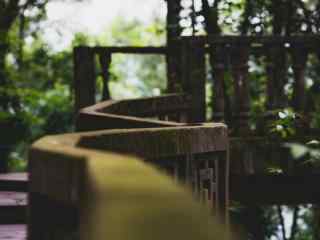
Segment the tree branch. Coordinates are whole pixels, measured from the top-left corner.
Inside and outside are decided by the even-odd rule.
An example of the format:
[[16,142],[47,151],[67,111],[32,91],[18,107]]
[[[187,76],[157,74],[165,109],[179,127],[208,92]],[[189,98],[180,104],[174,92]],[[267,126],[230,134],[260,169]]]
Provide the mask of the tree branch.
[[279,215],[280,225],[283,238],[282,236],[282,238],[283,240],[287,240],[286,235],[285,225],[284,218],[282,213],[282,209],[280,205],[278,205],[277,207],[278,217]]
[[297,222],[299,214],[299,206],[295,206],[293,212],[293,216],[291,230],[291,235],[289,239],[292,240],[294,240],[298,229],[298,225]]

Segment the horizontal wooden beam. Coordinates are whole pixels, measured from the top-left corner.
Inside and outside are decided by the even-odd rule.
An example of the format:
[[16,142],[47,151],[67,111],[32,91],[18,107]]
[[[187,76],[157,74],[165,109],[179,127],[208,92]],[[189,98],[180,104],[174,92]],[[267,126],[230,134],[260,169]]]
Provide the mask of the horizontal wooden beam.
[[23,192],[27,192],[28,188],[27,189],[28,182],[28,178],[27,173],[12,173],[10,174],[0,174],[0,191],[8,191]]
[[122,47],[93,47],[92,50],[96,53],[104,53],[106,52],[114,54],[118,53],[119,54],[166,54],[167,52],[167,48],[165,47],[158,47],[150,46],[144,47],[128,46],[124,46]]
[[231,175],[230,182],[230,197],[232,201],[237,201],[241,203],[250,205],[255,204],[259,205],[286,204],[295,204],[320,203],[320,188],[316,185],[320,180],[320,174],[311,174],[309,175],[290,176],[286,175],[251,175],[247,176]]
[[190,109],[191,103],[191,96],[183,94],[169,94],[167,95],[159,96],[155,97],[143,98],[122,100],[118,101],[114,101],[112,105],[108,105],[106,108],[102,109],[102,112],[106,113],[124,115],[130,116],[145,117],[153,117],[165,114],[175,113],[179,113],[186,110]]
[[315,44],[315,46],[320,39],[320,35],[315,35],[293,36],[289,36],[291,37],[283,36],[246,36],[224,35],[225,36],[217,35],[208,35],[210,36],[190,37],[183,37],[180,39],[194,39],[194,41],[204,41],[208,43],[217,44],[223,44],[227,43],[232,44],[246,44],[250,43],[270,44],[293,43],[300,44],[304,43],[311,44]]

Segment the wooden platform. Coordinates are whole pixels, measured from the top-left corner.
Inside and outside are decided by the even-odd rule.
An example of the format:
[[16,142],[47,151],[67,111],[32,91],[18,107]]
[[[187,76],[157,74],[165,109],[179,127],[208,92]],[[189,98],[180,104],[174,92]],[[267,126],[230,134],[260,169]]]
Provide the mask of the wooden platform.
[[0,225],[0,240],[26,240],[27,238],[27,229],[26,225],[18,224],[16,225]]
[[13,192],[0,192],[0,224],[21,224],[26,222],[26,217],[27,197],[27,193]]
[[[8,225],[11,224],[22,224],[26,223],[27,194],[28,177],[27,173],[12,173],[8,174],[0,174],[0,224]],[[2,234],[1,230],[0,234]],[[0,236],[0,240],[2,239]]]
[[27,192],[28,178],[28,174],[26,173],[9,173],[7,174],[0,174],[0,191],[8,191],[23,192]]

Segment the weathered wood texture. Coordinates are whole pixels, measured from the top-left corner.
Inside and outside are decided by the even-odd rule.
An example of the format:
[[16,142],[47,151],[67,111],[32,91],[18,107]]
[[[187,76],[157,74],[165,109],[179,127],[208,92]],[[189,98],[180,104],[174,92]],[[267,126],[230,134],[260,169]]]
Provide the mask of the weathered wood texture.
[[159,127],[182,126],[186,124],[159,120],[162,119],[168,119],[173,114],[178,115],[183,122],[185,116],[190,108],[190,97],[182,94],[172,94],[158,97],[115,101],[107,101],[82,109],[78,115],[76,123],[78,131],[87,131],[107,129],[136,128]]
[[181,65],[183,70],[182,75],[181,83],[181,87],[186,94],[190,95],[192,100],[191,105],[191,109],[189,110],[187,122],[203,122],[206,120],[205,85],[206,78],[205,67],[205,45],[203,41],[199,41],[196,39],[187,39],[189,38],[181,40]]
[[27,174],[23,173],[13,173],[9,174],[0,174],[0,225],[5,224],[21,224],[26,223],[27,215],[26,209],[27,203],[27,190],[28,192],[27,183]]
[[[213,119],[217,121],[223,121],[227,123],[233,131],[233,135],[243,136],[250,134],[249,122],[251,109],[249,85],[254,84],[250,82],[250,75],[248,71],[248,62],[262,57],[266,63],[266,72],[267,78],[265,90],[266,102],[265,107],[268,111],[261,117],[265,117],[266,121],[265,128],[268,124],[268,120],[274,118],[274,110],[291,106],[299,113],[303,114],[307,120],[308,118],[307,108],[310,111],[313,107],[307,107],[306,98],[306,83],[305,74],[309,54],[317,54],[319,38],[317,35],[284,37],[278,36],[218,36],[210,35],[207,37],[183,37],[182,41],[189,41],[189,47],[184,48],[184,54],[200,51],[204,50],[212,54],[213,78]],[[197,72],[204,77],[205,71],[201,64],[197,65],[184,64],[184,68],[190,77],[191,72]],[[285,88],[288,87],[289,70],[292,66],[293,74],[293,92],[292,97]],[[226,91],[225,86],[225,76],[227,76],[231,72],[233,83],[232,91]],[[230,108],[232,112],[232,119],[227,118],[229,111],[226,100],[231,100],[232,105]],[[303,128],[302,132],[308,130],[308,124],[303,122],[299,128]],[[264,132],[262,128],[258,131],[250,133],[252,134],[260,134]],[[233,95],[229,96],[231,92]]]
[[19,224],[15,224],[13,225],[0,225],[0,239],[3,240],[26,240],[27,238],[27,236],[26,225]]
[[227,128],[222,124],[207,124],[207,125],[161,128],[134,129],[112,130],[98,132],[94,132],[91,134],[82,134],[82,137],[78,144],[83,147],[100,150],[107,150],[120,153],[133,154],[145,158],[150,159],[191,154],[221,151],[227,151],[228,145]]
[[75,99],[75,112],[77,113],[79,109],[95,104],[96,85],[96,81],[95,62],[94,53],[90,47],[78,47],[74,49],[73,57],[74,55],[74,80],[73,85],[74,83]]
[[[110,98],[110,91],[108,86],[109,78],[109,68],[113,54],[117,53],[134,54],[163,54],[167,56],[168,72],[168,92],[175,93],[184,93],[190,96],[190,108],[184,120],[188,122],[201,122],[205,120],[205,74],[203,71],[205,68],[205,47],[201,41],[191,51],[189,46],[191,42],[182,41],[186,43],[181,44],[181,42],[173,39],[167,47],[80,47],[74,48],[74,63],[75,75],[74,79],[75,85],[75,104],[76,114],[81,108],[95,104],[95,84],[96,80],[95,65],[95,55],[98,54],[101,68],[101,74],[104,82],[103,89],[103,100]],[[192,72],[182,71],[182,69],[200,69]],[[168,118],[176,120],[176,116],[173,115]]]
[[27,217],[27,195],[26,193],[10,192],[0,192],[0,225],[5,224],[21,224],[26,223]]
[[0,191],[12,191],[23,192],[27,192],[27,185],[28,177],[27,173],[7,173],[5,174],[0,174]]
[[[196,195],[202,199],[206,198],[206,202],[211,202],[211,207],[216,207],[221,206],[219,215],[228,221],[227,209],[228,203],[228,176],[229,166],[227,154],[228,150],[228,144],[227,129],[224,124],[186,124],[161,120],[152,120],[145,117],[156,117],[160,119],[167,119],[172,113],[184,115],[190,114],[190,105],[189,101],[190,97],[182,94],[173,94],[159,97],[129,100],[102,102],[82,110],[78,118],[78,130],[117,129],[120,130],[109,130],[107,134],[97,135],[96,131],[92,136],[84,136],[79,144],[90,149],[107,150],[111,150],[120,153],[134,154],[141,157],[145,158],[164,169],[176,178],[188,182],[193,188]],[[208,176],[201,180],[200,173],[204,168],[216,172],[210,177]],[[207,165],[201,164],[202,154],[208,154]],[[207,182],[205,187],[201,185],[203,181]],[[208,192],[207,198],[202,194]],[[133,128],[144,128],[139,130]]]
[[[126,130],[114,130],[75,134],[69,134],[44,138],[33,145],[30,154],[30,212],[29,239],[64,239],[70,237],[78,239],[103,239],[107,238],[118,240],[133,239],[227,239],[222,227],[211,219],[208,210],[199,206],[186,191],[153,167],[136,158],[97,150],[109,149],[108,145],[113,141],[114,146],[119,146],[117,140],[119,135],[125,135]],[[130,130],[127,134],[133,136],[139,134],[136,139],[150,140],[151,135],[162,132],[164,136],[175,139],[181,134],[185,136],[185,131],[198,138],[203,135],[195,132],[197,128],[212,131],[220,126],[189,127],[191,128],[163,129],[146,129]],[[165,150],[176,154],[189,153],[196,151],[210,151],[215,148],[211,145],[214,138],[211,134],[201,140],[208,143],[194,148],[185,144]],[[90,149],[83,148],[89,143],[90,141]],[[49,217],[43,218],[43,211]],[[146,148],[138,144],[137,148]],[[226,132],[218,130],[222,135]],[[130,139],[126,145],[132,144]],[[154,151],[158,152],[154,146]]]
[[220,45],[216,45],[210,49],[210,61],[214,61],[210,63],[213,67],[214,81],[213,79],[212,89],[211,89],[214,94],[212,94],[212,107],[214,110],[212,116],[213,120],[217,122],[228,122],[227,119],[228,114],[226,104],[226,95],[225,73],[228,67],[227,62],[228,61],[226,52],[227,50],[223,43]]
[[180,23],[180,18],[179,16],[182,9],[180,0],[172,0],[167,2],[167,25],[166,23],[167,29],[167,52],[166,56],[167,68],[167,91],[173,93],[179,91],[179,84],[181,81],[181,77],[182,69],[180,63],[180,55],[181,53],[180,42],[176,40],[180,37],[182,30]]

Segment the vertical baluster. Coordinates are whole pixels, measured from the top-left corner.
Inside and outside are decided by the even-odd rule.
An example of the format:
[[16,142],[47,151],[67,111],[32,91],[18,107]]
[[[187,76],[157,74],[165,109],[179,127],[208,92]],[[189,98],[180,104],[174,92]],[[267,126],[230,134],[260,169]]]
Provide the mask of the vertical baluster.
[[199,196],[200,191],[199,190],[199,176],[198,167],[199,169],[198,162],[196,161],[192,161],[193,183],[193,192],[195,197],[198,198]]
[[245,44],[235,45],[232,47],[231,60],[232,67],[232,71],[234,82],[235,97],[234,101],[235,107],[235,127],[236,131],[240,134],[245,134],[249,132],[249,117],[250,103],[249,94],[248,73],[249,47],[249,46]]
[[174,168],[173,170],[175,183],[176,181],[178,184],[179,180],[179,164],[178,159],[174,159],[173,168]]
[[212,92],[213,100],[212,98],[213,108],[213,120],[217,122],[225,122],[225,95],[224,97],[225,91],[225,85],[224,81],[225,81],[224,77],[226,68],[226,50],[224,46],[218,45],[213,49],[214,53],[214,57],[211,57],[210,60],[213,61],[210,66],[213,66],[213,85]]
[[190,155],[186,155],[186,162],[185,167],[186,165],[185,170],[186,181],[185,183],[190,186],[192,183],[192,178],[193,180],[192,173],[192,168],[193,156],[191,153]]
[[213,156],[214,167],[215,175],[214,173],[215,177],[215,181],[214,179],[215,185],[215,189],[216,187],[215,192],[215,209],[218,211],[220,211],[220,204],[219,199],[220,191],[219,182],[220,184],[219,179],[220,175],[219,174],[219,159],[215,156]]
[[306,65],[308,58],[308,50],[302,46],[293,46],[291,53],[293,65],[294,80],[293,91],[292,105],[295,111],[302,114],[303,118],[299,118],[299,121],[297,127],[297,131],[304,131],[309,128],[308,114],[305,110],[306,104],[306,100],[305,77],[305,73]]
[[215,163],[215,177],[216,185],[215,183],[216,197],[216,204],[219,216],[219,217],[223,223],[228,224],[229,222],[229,215],[228,211],[229,205],[229,171],[230,167],[229,156],[229,150],[225,151],[227,152],[221,153],[214,153],[213,159]]
[[284,92],[284,87],[286,83],[287,76],[287,59],[285,49],[283,45],[272,45],[267,47],[267,73],[268,77],[267,90],[267,109],[270,111],[281,108],[284,108],[286,105],[286,98]]
[[103,87],[102,100],[110,100],[111,98],[109,87],[110,70],[111,58],[111,53],[107,52],[100,52],[99,55],[99,60],[101,68],[101,73],[103,80]]
[[305,71],[308,55],[307,49],[298,46],[294,46],[292,49],[291,53],[293,64],[294,80],[293,95],[293,99],[292,104],[295,110],[300,112],[304,111],[305,105]]
[[183,72],[182,75],[182,89],[185,93],[189,95],[191,99],[191,106],[188,112],[188,117],[187,121],[192,123],[197,122],[204,122],[206,118],[205,87],[206,80],[205,57],[205,42],[201,39],[187,38],[182,40],[181,45],[182,43],[181,59]]

